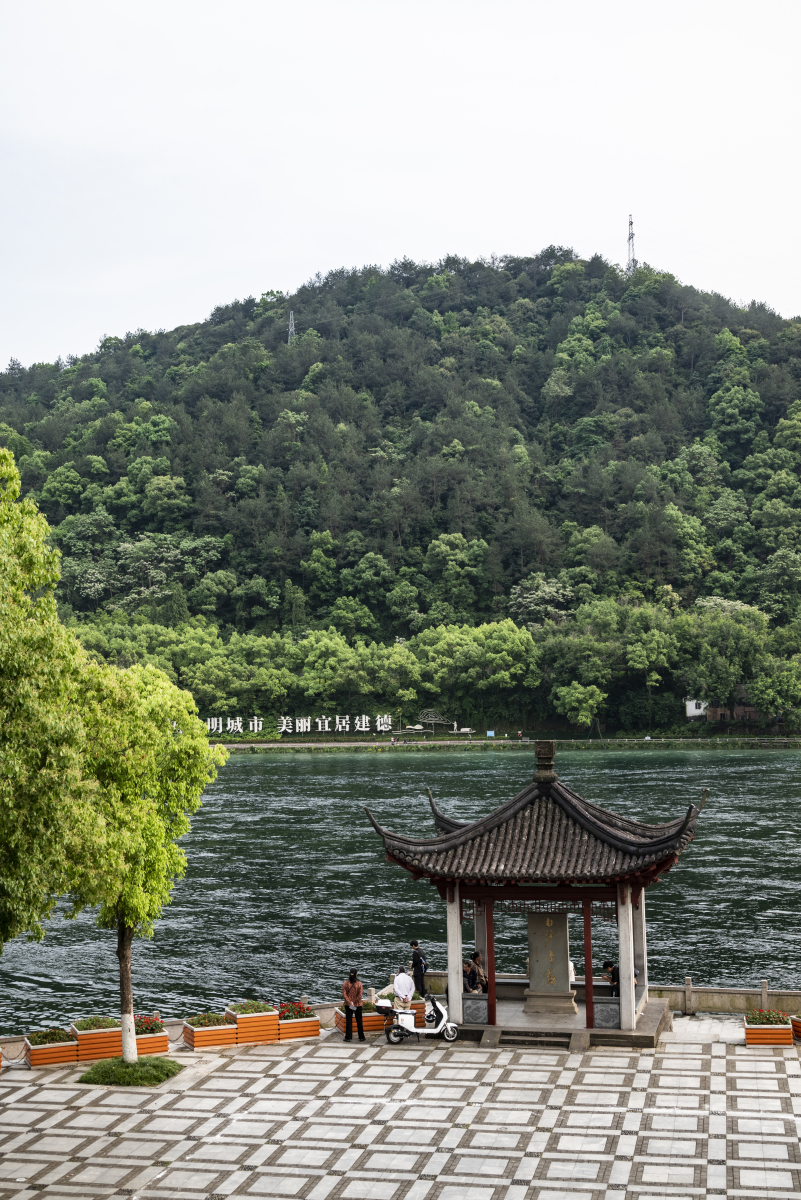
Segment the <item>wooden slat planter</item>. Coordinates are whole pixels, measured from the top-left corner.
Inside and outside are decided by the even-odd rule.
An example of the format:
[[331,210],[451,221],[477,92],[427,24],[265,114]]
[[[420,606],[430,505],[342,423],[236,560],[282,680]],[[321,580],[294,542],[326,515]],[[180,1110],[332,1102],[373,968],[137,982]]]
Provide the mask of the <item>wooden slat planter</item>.
[[765,1045],[793,1045],[793,1025],[750,1025],[744,1021],[746,1045],[760,1046]]
[[233,1024],[226,1024],[219,1026],[209,1026],[196,1029],[184,1021],[183,1030],[184,1041],[194,1050],[212,1046],[225,1045],[235,1045],[237,1040],[237,1026]]
[[167,1054],[169,1049],[169,1035],[165,1032],[145,1035],[136,1035],[136,1039],[137,1055],[143,1056],[157,1054]]
[[791,1016],[791,1026],[794,1037],[801,1038],[801,1016]]
[[105,1058],[118,1057],[122,1056],[122,1032],[120,1028],[98,1029],[78,1031],[73,1024],[70,1029],[71,1035],[76,1039],[78,1046],[77,1060],[82,1061],[93,1060]]
[[74,1063],[78,1061],[78,1045],[77,1041],[52,1043],[32,1046],[26,1037],[25,1042],[25,1057],[28,1067],[34,1067],[65,1063]]
[[263,1013],[245,1014],[238,1014],[229,1007],[225,1010],[227,1014],[236,1018],[236,1039],[237,1043],[273,1044],[279,1042],[279,1020],[277,1011]]
[[[384,1030],[386,1023],[385,1017],[378,1013],[373,1012],[369,1013],[363,1013],[362,1019],[364,1032],[380,1032]],[[344,1011],[340,1009],[335,1009],[335,1027],[344,1033],[346,1026],[346,1020]],[[354,1017],[353,1028],[356,1028]]]
[[320,1029],[319,1017],[303,1018],[279,1021],[279,1040],[283,1041],[304,1038],[319,1037]]

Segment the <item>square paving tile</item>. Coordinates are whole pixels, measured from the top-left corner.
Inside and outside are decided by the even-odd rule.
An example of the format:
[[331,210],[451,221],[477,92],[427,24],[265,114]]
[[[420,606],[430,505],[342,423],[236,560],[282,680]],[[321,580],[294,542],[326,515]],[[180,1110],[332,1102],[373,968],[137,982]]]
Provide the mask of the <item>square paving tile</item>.
[[265,1194],[273,1196],[296,1196],[308,1182],[308,1177],[301,1177],[257,1175],[253,1182],[248,1189],[248,1193],[259,1194]]

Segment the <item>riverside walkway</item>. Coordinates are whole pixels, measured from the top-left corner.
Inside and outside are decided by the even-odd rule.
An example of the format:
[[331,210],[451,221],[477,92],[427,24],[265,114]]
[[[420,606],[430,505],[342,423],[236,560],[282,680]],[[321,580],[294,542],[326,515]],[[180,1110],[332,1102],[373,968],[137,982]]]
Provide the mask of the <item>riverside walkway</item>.
[[738,1021],[683,1018],[654,1050],[603,1049],[580,1054],[514,1047],[490,1050],[476,1044],[412,1041],[391,1049],[383,1039],[344,1045],[338,1033],[284,1046],[240,1046],[221,1052],[181,1056],[190,1065],[178,1076],[155,1089],[118,1089],[78,1085],[79,1068],[4,1071],[0,1079],[0,1196],[18,1200],[122,1197],[200,1200],[238,1196],[324,1200],[644,1200],[714,1195],[771,1198],[801,1194],[801,1066],[796,1048],[746,1049]]

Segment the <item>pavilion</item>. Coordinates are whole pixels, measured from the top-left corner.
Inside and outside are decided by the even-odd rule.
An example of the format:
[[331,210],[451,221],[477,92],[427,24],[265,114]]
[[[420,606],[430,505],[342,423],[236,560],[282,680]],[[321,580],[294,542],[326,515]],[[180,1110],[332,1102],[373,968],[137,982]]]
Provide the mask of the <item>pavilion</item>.
[[649,825],[618,816],[583,799],[559,781],[553,769],[554,741],[536,741],[537,769],[531,784],[496,810],[474,822],[458,822],[441,813],[428,793],[439,835],[430,839],[411,838],[382,828],[367,810],[369,819],[384,842],[387,860],[405,868],[417,879],[427,879],[446,901],[449,1011],[453,1020],[464,1023],[462,980],[462,919],[472,910],[476,947],[482,951],[488,982],[485,1023],[496,1025],[495,915],[500,912],[525,912],[528,921],[529,969],[524,1011],[539,1014],[577,1012],[569,975],[568,913],[583,913],[585,972],[586,1028],[595,1028],[592,970],[592,915],[617,922],[619,942],[620,1030],[636,1031],[638,1015],[649,999],[644,891],[673,867],[693,837],[702,805],[690,805],[685,815],[665,824]]

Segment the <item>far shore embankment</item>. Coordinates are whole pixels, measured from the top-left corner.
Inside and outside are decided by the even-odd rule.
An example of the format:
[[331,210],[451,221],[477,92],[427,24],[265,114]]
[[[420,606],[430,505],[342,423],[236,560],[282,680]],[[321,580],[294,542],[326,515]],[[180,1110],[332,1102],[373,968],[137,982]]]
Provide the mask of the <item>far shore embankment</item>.
[[[306,742],[270,741],[210,742],[223,746],[231,751],[263,753],[328,753],[340,751],[374,753],[389,753],[451,751],[455,750],[476,752],[497,751],[510,752],[533,751],[535,738],[521,740],[504,738],[467,741],[452,739],[420,740],[396,743],[371,741],[310,740]],[[556,751],[609,751],[615,749],[631,751],[672,750],[801,750],[801,737],[739,737],[723,735],[719,737],[689,738],[610,738],[601,740],[555,739]]]

